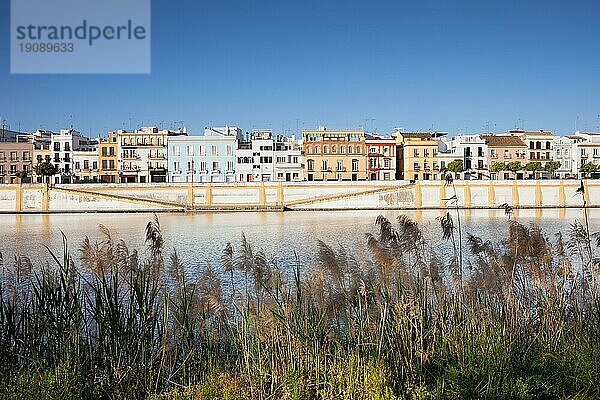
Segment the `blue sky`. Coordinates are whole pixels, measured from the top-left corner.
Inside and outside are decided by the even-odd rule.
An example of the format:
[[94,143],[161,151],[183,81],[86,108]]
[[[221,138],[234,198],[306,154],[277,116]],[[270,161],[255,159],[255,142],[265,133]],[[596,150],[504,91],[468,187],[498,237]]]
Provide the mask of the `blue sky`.
[[169,125],[182,120],[191,132],[199,134],[206,125],[236,125],[245,130],[268,128],[287,133],[321,124],[334,128],[362,126],[386,134],[396,125],[411,130],[435,130],[473,133],[513,129],[521,118],[526,129],[544,129],[567,135],[577,127],[595,131],[600,123],[600,54],[598,50],[600,5],[593,1],[518,0],[488,1],[322,1],[152,0],[152,73],[148,75],[11,75],[9,61],[9,0],[0,0],[0,55],[0,114],[14,129],[20,124],[23,130],[66,128],[72,119],[76,128],[93,136],[115,129],[143,124]]

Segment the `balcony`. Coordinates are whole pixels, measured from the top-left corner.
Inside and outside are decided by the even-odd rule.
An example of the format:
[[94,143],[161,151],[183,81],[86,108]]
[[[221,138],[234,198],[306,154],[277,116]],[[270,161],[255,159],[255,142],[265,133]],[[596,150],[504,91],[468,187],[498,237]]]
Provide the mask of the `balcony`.
[[[163,154],[150,154],[148,158],[151,159],[155,160],[158,159],[166,159],[165,155]],[[192,154],[191,156],[193,156]]]
[[[135,154],[131,154],[133,155],[123,155],[122,158],[124,160],[140,160],[141,158],[141,157]],[[101,157],[105,157],[107,156],[103,156]]]

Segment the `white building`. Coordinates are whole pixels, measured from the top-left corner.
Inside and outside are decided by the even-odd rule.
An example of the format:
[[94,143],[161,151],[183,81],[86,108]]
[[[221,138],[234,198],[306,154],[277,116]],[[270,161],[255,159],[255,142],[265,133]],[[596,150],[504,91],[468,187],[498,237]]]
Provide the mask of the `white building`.
[[248,141],[243,141],[238,144],[237,156],[237,173],[238,181],[244,182],[261,181],[302,181],[304,166],[302,162],[301,147],[301,142],[296,140],[294,136],[290,137],[286,137],[278,136],[273,138],[271,130],[257,130],[252,132]]
[[583,140],[583,139],[571,136],[567,137],[561,136],[555,136],[553,139],[552,151],[554,160],[560,162],[560,167],[555,173],[558,178],[563,179],[578,176],[577,144],[577,140]]
[[573,157],[575,164],[573,171],[576,171],[578,177],[582,178],[588,175],[580,172],[581,166],[587,163],[591,163],[597,166],[600,166],[600,133],[593,133],[576,131],[574,135],[568,137],[575,142],[576,150]]
[[119,161],[120,181],[127,183],[167,182],[167,142],[169,138],[187,135],[185,128],[174,130],[160,129],[154,126],[147,126],[133,131],[120,130],[116,132],[118,139],[119,147],[118,151],[119,155]]
[[455,178],[460,178],[468,180],[473,179],[479,180],[484,179],[489,179],[489,166],[486,164],[488,159],[487,154],[488,150],[486,142],[480,135],[460,135],[452,138],[441,138],[438,143],[438,161],[440,170],[446,169],[449,163],[455,160],[461,160],[463,163],[463,172],[460,174],[456,174]]
[[[544,168],[548,161],[552,161],[553,151],[554,136],[552,132],[548,132],[543,130],[528,132],[520,130],[513,130],[508,133],[517,136],[519,136],[527,146],[526,157],[525,163],[539,162]],[[529,178],[540,178],[538,177],[550,178],[550,174],[548,172],[542,171],[535,173],[527,171],[526,173]]]
[[92,151],[86,150],[75,150],[73,153],[73,177],[75,182],[97,182],[98,178],[98,154],[97,150]]
[[73,161],[74,151],[78,151],[95,153],[97,158],[97,141],[83,136],[78,132],[72,129],[61,129],[59,133],[51,136],[51,141],[52,161],[59,171],[53,178],[54,184],[65,183],[72,183],[75,179],[73,168]]
[[173,136],[168,138],[168,182],[177,182],[203,183],[208,182],[234,182],[236,177],[236,152],[238,140],[242,140],[242,130],[236,127],[226,127],[204,128],[204,136]]

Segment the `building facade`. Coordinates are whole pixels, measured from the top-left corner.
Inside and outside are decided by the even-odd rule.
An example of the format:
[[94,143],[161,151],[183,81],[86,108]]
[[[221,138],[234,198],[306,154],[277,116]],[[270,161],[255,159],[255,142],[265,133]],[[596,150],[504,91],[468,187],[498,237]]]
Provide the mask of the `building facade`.
[[[490,179],[524,179],[525,175],[523,168],[525,167],[527,146],[518,136],[506,135],[493,135],[489,134],[480,136],[484,139],[488,149],[488,158],[487,163],[490,168]],[[521,167],[515,172],[509,170],[507,165],[513,162]]]
[[241,182],[262,181],[303,181],[304,167],[302,161],[302,155],[301,144],[293,137],[285,137],[279,136],[273,138],[271,130],[259,130],[253,132],[246,140],[238,143],[237,156],[237,180]]
[[365,132],[357,130],[338,130],[330,131],[325,127],[321,127],[317,130],[303,130],[302,136],[305,164],[304,173],[308,181],[325,181],[329,180],[348,181],[367,180],[367,159],[365,145]]
[[365,143],[367,151],[367,156],[368,160],[367,165],[367,179],[373,181],[388,181],[396,179],[396,139],[393,137],[383,137],[371,134],[366,134],[365,139]]
[[[185,129],[171,130],[160,129],[154,126],[147,126],[133,131],[120,130],[115,132],[118,138],[119,150],[119,165],[120,181],[126,183],[130,183],[167,182],[167,140],[172,137],[183,136],[187,135]],[[110,163],[110,158],[105,159]]]
[[25,173],[27,176],[22,180],[27,182],[32,173],[32,166],[33,144],[26,142],[20,142],[0,141],[0,183],[18,183],[23,181],[18,177],[18,173]]
[[462,161],[463,165],[463,173],[455,173],[455,179],[478,180],[489,179],[489,175],[487,151],[487,146],[485,140],[479,135],[460,135],[451,139],[443,138],[439,139],[439,150],[438,161],[440,170],[445,170],[450,162],[456,160]]
[[99,138],[98,143],[98,181],[102,183],[116,183],[120,181],[119,176],[119,141],[118,134],[114,132],[109,132],[107,138]]
[[554,160],[560,163],[560,167],[555,173],[556,176],[561,179],[576,177],[578,176],[577,148],[577,137],[554,136],[553,140],[552,151]]
[[80,150],[73,151],[73,183],[85,183],[98,182],[99,178],[98,173],[98,153],[95,149],[90,151]]
[[238,141],[242,139],[242,132],[240,128],[227,126],[216,128],[205,128],[203,136],[173,136],[168,139],[168,182],[176,182],[204,183],[211,182],[234,182],[236,178],[236,158]]
[[54,184],[67,183],[71,183],[75,181],[75,177],[73,169],[73,161],[74,151],[89,152],[97,153],[97,141],[84,137],[78,132],[72,129],[62,129],[59,133],[51,135],[51,143],[52,161],[59,172],[53,178]]
[[446,134],[442,133],[404,132],[396,132],[397,156],[397,172],[396,176],[398,180],[409,180],[413,181],[424,180],[436,180],[439,178],[438,151],[438,142],[437,138]]
[[[543,130],[530,132],[519,130],[508,131],[510,135],[518,135],[527,147],[525,164],[539,162],[544,169],[547,162],[552,161],[553,151],[554,136],[552,132],[548,132]],[[543,171],[539,171],[535,172],[531,171],[525,171],[526,176],[529,178],[550,178],[550,173]]]

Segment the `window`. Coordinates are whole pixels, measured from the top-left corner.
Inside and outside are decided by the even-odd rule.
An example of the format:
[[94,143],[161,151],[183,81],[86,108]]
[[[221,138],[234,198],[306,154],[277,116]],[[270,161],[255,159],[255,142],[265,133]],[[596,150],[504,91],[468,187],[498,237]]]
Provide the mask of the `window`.
[[107,160],[102,160],[102,169],[107,169]]
[[308,171],[314,171],[314,160],[310,159],[307,162],[307,167]]
[[59,142],[55,142],[53,148],[54,146],[54,151],[60,151],[60,144]]
[[420,170],[420,166],[418,162],[415,162],[413,166],[416,171]]
[[529,147],[530,149],[534,149],[534,142],[532,141],[529,142]]
[[114,170],[115,168],[115,161],[113,160],[109,160],[109,169]]
[[180,172],[180,162],[178,161],[174,161],[173,165],[174,169],[174,172]]
[[550,142],[546,142],[546,149],[550,149],[551,147],[551,143]]
[[187,171],[189,171],[193,172],[193,161],[188,161],[187,164]]
[[65,149],[65,151],[70,151],[70,144],[67,142],[66,142],[64,147]]
[[115,147],[110,147],[109,150],[109,154],[110,156],[114,156],[115,154]]
[[17,152],[12,152],[11,150],[10,155],[10,161],[18,161]]
[[29,161],[30,159],[30,152],[26,151],[22,153],[23,159],[23,161]]
[[10,165],[10,172],[11,174],[15,174],[17,172],[17,168],[15,167],[18,167],[14,164]]
[[390,161],[389,159],[385,159],[384,162],[384,168],[388,169],[389,167],[390,169]]
[[284,157],[279,156],[277,157],[276,158],[276,162],[279,163],[284,163],[286,162],[286,158]]
[[187,155],[189,156],[193,156],[194,154],[194,150],[193,146],[189,145],[187,147]]
[[226,148],[227,156],[231,156],[232,154],[232,147],[231,145],[227,145],[227,150]]
[[227,164],[227,170],[229,171],[233,171],[234,169],[234,165],[233,161],[228,161]]
[[352,170],[353,172],[357,172],[359,167],[359,163],[357,159],[353,159],[352,162]]
[[323,149],[323,154],[328,154],[329,152],[328,146],[324,146]]
[[418,149],[414,149],[413,152],[413,156],[415,157],[419,157],[419,151]]
[[200,164],[200,171],[205,171],[207,170],[206,163],[205,161],[201,161]]
[[337,153],[337,150],[335,145],[332,145],[332,153],[335,154]]
[[213,145],[212,147],[211,145],[211,155],[215,156],[218,155],[217,146]]
[[354,151],[352,150],[354,149],[353,146],[349,146],[348,149],[348,154],[353,154]]
[[96,170],[98,166],[98,162],[96,161],[94,161],[93,164],[93,169]]
[[340,154],[345,154],[345,148],[344,146],[340,146]]
[[102,156],[105,156],[103,157],[107,156],[108,152],[107,154],[107,149],[106,147],[102,147]]
[[339,171],[343,171],[343,162],[342,160],[338,160],[337,163],[337,170]]
[[75,169],[78,170],[80,169],[80,162],[75,162]]
[[361,154],[362,152],[362,146],[357,146],[356,148],[356,152],[357,154]]
[[201,145],[199,147],[199,155],[203,156],[207,155],[205,153],[205,146]]
[[429,157],[429,149],[424,149],[424,157]]
[[377,151],[376,147],[373,146],[369,148],[369,153],[376,153]]
[[173,155],[176,156],[180,156],[180,147],[174,145],[172,148]]
[[323,171],[327,171],[328,167],[327,162],[327,160],[323,160],[322,163],[322,169]]
[[490,149],[490,154],[491,158],[497,158],[497,154],[496,149]]
[[[219,163],[215,161],[213,161],[212,164],[212,170],[214,171],[218,171],[219,167]],[[213,147],[215,147],[214,145]]]

